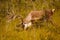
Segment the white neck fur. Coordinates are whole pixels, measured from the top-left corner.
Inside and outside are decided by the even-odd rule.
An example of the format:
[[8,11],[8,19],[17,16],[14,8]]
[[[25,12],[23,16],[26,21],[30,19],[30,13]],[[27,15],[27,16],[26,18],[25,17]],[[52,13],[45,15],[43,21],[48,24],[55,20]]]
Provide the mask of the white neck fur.
[[26,28],[29,27],[33,24],[30,22],[26,24],[23,25],[25,26],[24,29],[28,29]]

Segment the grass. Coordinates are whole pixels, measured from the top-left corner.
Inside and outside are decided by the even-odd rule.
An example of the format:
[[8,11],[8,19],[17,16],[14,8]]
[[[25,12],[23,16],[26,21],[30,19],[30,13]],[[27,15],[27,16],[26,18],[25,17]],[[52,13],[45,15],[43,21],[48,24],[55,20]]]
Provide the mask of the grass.
[[[1,19],[0,21],[2,21],[0,22],[0,40],[60,40],[60,9],[59,10],[56,10],[56,12],[54,13],[54,15],[52,16],[53,17],[53,22],[55,22],[58,26],[53,26],[52,24],[49,23],[49,26],[45,25],[48,24],[45,22],[43,23],[44,26],[38,27],[38,28],[35,28],[35,26],[32,26],[33,28],[30,28],[28,30],[22,30],[22,28],[19,27],[18,28],[16,26],[19,23],[19,19],[16,19],[11,21],[12,22],[6,23],[7,19],[3,18],[0,16]],[[32,3],[29,1],[27,2],[26,6],[24,6],[25,5],[25,0],[22,0],[21,3],[17,5],[18,2],[15,1],[14,0],[11,2],[11,4],[9,2],[11,1],[9,1],[9,2],[6,0],[6,2],[8,2],[10,4],[8,5],[9,8],[11,5],[12,4],[13,5],[10,11],[12,10],[14,10],[15,14],[23,15],[24,19],[28,13],[32,10],[33,10]],[[44,5],[42,2],[43,2],[43,0],[41,0],[38,2],[38,0],[37,0],[34,2],[35,3],[36,8],[38,10],[42,9],[43,7],[45,7],[46,5]],[[5,9],[5,6],[7,8],[7,3],[4,2],[4,0],[3,1],[0,1],[1,2],[0,4],[1,4],[1,6],[0,9],[2,9],[2,10]],[[0,11],[1,14],[2,16],[2,13],[5,13],[3,11],[2,12]],[[57,4],[55,3],[56,5],[58,4],[59,5],[60,2],[59,3],[57,2]],[[47,1],[47,4],[49,1]],[[56,2],[56,1],[55,1]],[[2,2],[3,2],[3,3]],[[15,2],[16,2],[16,3]],[[15,3],[15,4],[14,4]],[[40,3],[40,4],[39,3]],[[5,4],[6,4],[6,5]],[[38,4],[39,4],[39,5]],[[26,7],[27,6],[27,7]],[[58,6],[59,7],[59,6]],[[46,7],[47,8],[47,7]],[[52,7],[51,7],[52,8]],[[4,16],[3,17],[4,17]]]
[[[46,26],[46,23],[44,23],[44,26],[41,27],[41,28],[33,28],[33,29],[28,29],[28,30],[21,30],[19,29],[19,31],[16,30],[15,25],[18,23],[16,20],[11,21],[10,23],[6,24],[8,27],[7,31],[4,26],[2,26],[2,29],[0,29],[0,30],[2,30],[2,32],[0,31],[1,34],[0,35],[1,35],[1,40],[60,40],[60,27],[55,27],[55,26],[53,26],[53,25],[49,24],[49,27]],[[57,15],[53,15],[57,17],[54,19],[55,21],[54,22],[56,22],[56,24],[58,24],[60,26],[59,24],[59,22],[57,22],[59,18]],[[57,20],[57,21],[56,21]]]

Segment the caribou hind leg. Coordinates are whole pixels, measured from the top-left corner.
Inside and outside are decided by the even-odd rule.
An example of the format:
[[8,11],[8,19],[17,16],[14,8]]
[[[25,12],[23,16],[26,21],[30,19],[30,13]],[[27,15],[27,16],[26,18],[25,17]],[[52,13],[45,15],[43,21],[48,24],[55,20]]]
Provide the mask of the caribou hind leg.
[[57,27],[58,25],[51,20],[48,21],[52,24],[52,25]]
[[[47,23],[50,23],[54,26],[57,26],[55,27],[59,26],[54,22],[53,22],[52,18],[48,18]],[[50,24],[48,24],[48,25],[49,25]]]

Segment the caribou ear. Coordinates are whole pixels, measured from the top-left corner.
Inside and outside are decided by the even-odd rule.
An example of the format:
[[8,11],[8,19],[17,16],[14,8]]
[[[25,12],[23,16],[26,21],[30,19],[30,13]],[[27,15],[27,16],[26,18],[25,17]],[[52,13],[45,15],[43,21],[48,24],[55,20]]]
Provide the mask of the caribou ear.
[[55,12],[55,9],[52,9],[52,12]]

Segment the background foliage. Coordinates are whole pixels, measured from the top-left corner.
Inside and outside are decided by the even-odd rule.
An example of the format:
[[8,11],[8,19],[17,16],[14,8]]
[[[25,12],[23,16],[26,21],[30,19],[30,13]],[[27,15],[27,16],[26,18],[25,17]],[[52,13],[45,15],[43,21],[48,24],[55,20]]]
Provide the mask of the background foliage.
[[[0,40],[60,40],[60,6],[60,0],[0,0]],[[58,25],[59,25],[59,26],[52,26],[54,25],[49,24],[49,27],[47,27],[46,22],[42,23],[45,25],[40,28],[36,28],[30,29],[26,31],[27,30],[19,30],[21,29],[20,28],[16,28],[16,24],[20,23],[18,22],[20,21],[16,21],[19,19],[12,20],[12,21],[8,23],[6,22],[7,20],[5,17],[7,16],[8,12],[14,14],[18,15],[22,15],[23,17],[24,18],[25,18],[27,14],[31,11],[36,10],[40,10],[44,8],[51,8],[49,9],[55,8],[56,10],[53,16],[53,22],[54,22]],[[11,12],[14,11],[13,13]],[[20,29],[18,30],[16,29]]]

